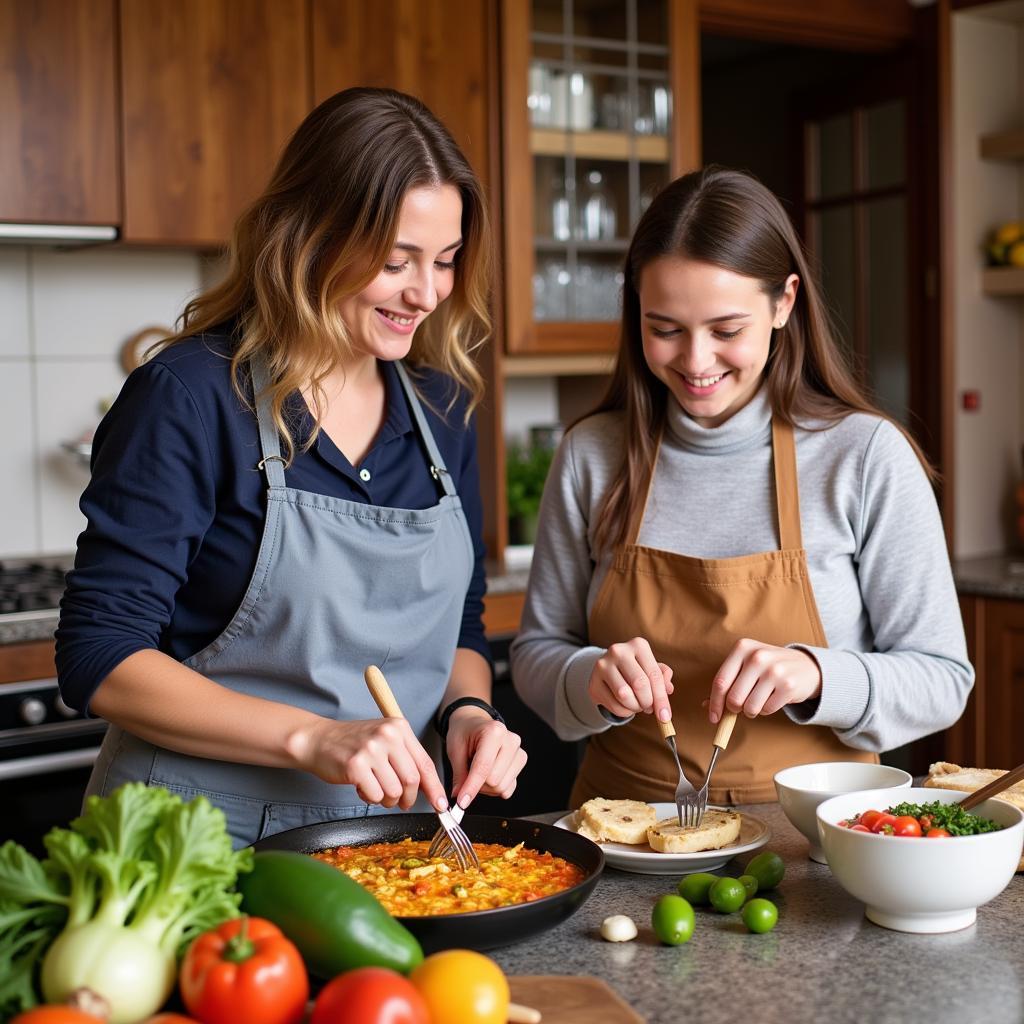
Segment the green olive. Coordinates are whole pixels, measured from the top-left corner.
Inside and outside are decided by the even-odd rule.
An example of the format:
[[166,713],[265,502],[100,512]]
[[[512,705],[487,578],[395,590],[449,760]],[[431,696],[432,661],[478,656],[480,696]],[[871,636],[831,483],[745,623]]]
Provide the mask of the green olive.
[[658,900],[652,911],[652,927],[656,935],[661,942],[668,945],[677,945],[685,943],[692,937],[695,926],[695,913],[689,902],[677,895],[665,895]]
[[708,906],[708,893],[711,886],[717,881],[719,876],[709,873],[699,872],[684,876],[678,883],[678,894],[694,906]]
[[743,908],[742,919],[747,928],[753,933],[766,933],[774,928],[778,920],[778,911],[776,907],[771,901],[761,898],[756,898],[749,901]]
[[742,907],[747,897],[745,888],[737,879],[728,877],[720,877],[711,887],[708,894],[711,906],[720,913],[734,913]]
[[783,860],[777,853],[766,851],[754,857],[747,865],[746,872],[757,880],[759,892],[776,887],[785,875],[785,866]]

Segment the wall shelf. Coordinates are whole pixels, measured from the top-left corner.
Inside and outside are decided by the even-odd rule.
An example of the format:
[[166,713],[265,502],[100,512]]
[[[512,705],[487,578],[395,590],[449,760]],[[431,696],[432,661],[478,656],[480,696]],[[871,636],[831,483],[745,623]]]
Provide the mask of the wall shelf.
[[670,153],[668,137],[649,135],[631,135],[624,132],[604,131],[570,132],[558,129],[541,129],[535,128],[530,131],[530,150],[533,155],[564,157],[570,153],[579,158],[627,161],[635,154],[636,159],[645,162],[668,162]]
[[982,272],[982,290],[984,294],[992,296],[1024,296],[1024,267],[987,267]]
[[1008,161],[1024,160],[1024,130],[1017,130],[986,135],[981,137],[979,141],[980,156],[985,159]]

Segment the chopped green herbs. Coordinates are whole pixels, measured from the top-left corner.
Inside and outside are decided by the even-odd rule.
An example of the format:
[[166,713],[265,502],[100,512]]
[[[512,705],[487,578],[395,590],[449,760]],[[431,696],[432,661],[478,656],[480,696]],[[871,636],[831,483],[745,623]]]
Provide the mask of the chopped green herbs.
[[1002,830],[1003,826],[989,819],[983,818],[961,808],[959,804],[946,804],[936,801],[925,804],[900,803],[887,811],[894,816],[911,816],[920,820],[924,818],[931,819],[927,827],[945,829],[953,836],[974,835]]

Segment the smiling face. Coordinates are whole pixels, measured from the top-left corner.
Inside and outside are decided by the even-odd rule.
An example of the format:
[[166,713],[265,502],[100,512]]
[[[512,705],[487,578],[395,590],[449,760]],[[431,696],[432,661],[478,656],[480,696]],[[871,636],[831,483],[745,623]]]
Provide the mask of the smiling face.
[[699,424],[706,427],[719,426],[747,404],[759,388],[769,354],[772,328],[786,322],[795,301],[799,280],[795,274],[788,277],[783,296],[776,305],[765,292],[760,281],[711,264],[677,257],[662,257],[647,264],[640,273],[639,292],[644,357],[652,373],[666,384],[683,409]]
[[341,302],[340,312],[350,332],[358,354],[388,361],[400,359],[408,354],[416,329],[436,307],[448,297],[454,286],[456,253],[461,245],[462,198],[453,185],[411,188],[402,201],[395,246],[377,276],[360,292]]

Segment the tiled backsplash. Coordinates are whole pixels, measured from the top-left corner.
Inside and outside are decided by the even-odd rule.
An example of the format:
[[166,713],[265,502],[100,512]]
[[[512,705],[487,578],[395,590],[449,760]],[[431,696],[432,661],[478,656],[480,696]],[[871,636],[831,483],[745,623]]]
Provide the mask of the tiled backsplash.
[[115,397],[125,377],[119,363],[120,348],[125,340],[147,325],[172,326],[184,304],[203,284],[204,264],[200,256],[190,251],[145,251],[106,249],[58,250],[0,246],[0,436],[5,440],[0,449],[0,557],[68,553],[85,523],[78,509],[78,499],[88,474],[60,445],[92,429],[100,417],[100,402]]
[[[63,251],[37,248],[0,246],[0,438],[0,558],[71,553],[86,522],[77,507],[89,471],[60,446],[94,428],[101,415],[100,404],[116,395],[124,379],[119,360],[122,343],[147,325],[172,327],[187,300],[219,273],[219,266],[193,252],[97,248]],[[546,378],[510,381],[506,393],[506,432],[515,439],[524,437],[530,425],[555,422],[558,410],[554,380]]]

